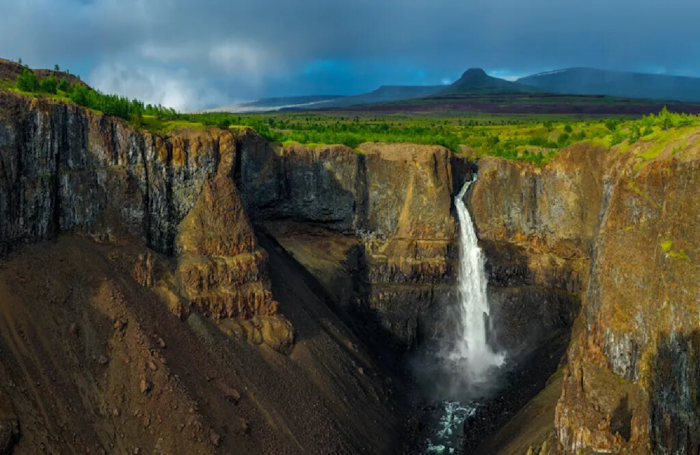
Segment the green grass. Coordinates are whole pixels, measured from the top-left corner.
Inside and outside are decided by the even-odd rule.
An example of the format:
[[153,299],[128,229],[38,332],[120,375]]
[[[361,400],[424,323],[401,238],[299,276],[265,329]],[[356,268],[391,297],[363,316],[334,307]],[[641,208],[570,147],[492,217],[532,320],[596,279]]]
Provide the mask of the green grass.
[[[112,100],[109,96],[95,93],[95,99],[119,102],[140,109],[139,114],[127,119],[134,127],[160,134],[167,134],[176,129],[185,127],[199,129],[210,127],[233,128],[251,127],[268,140],[285,145],[298,144],[313,146],[328,144],[343,144],[357,151],[359,145],[366,142],[407,143],[442,145],[461,155],[466,148],[475,158],[494,156],[541,165],[548,163],[562,149],[574,143],[588,142],[608,148],[615,146],[620,153],[626,153],[637,141],[652,141],[652,145],[639,155],[640,163],[655,159],[673,140],[680,140],[690,127],[700,127],[700,117],[671,113],[664,109],[660,114],[635,119],[626,117],[609,118],[583,117],[575,115],[529,114],[506,115],[486,114],[389,113],[293,112],[243,115],[223,113],[183,114],[157,106],[144,106],[136,100],[118,99]],[[70,103],[69,93],[59,91],[56,95],[41,93],[22,93],[27,95],[45,97],[58,101]],[[11,82],[0,81],[0,89],[18,91]],[[584,98],[586,102],[601,102]],[[519,102],[517,97],[510,102]]]
[[205,129],[207,126],[201,123],[184,120],[172,120],[155,117],[157,116],[144,115],[140,121],[136,122],[132,122],[135,127],[146,130],[153,133],[162,134],[168,134],[174,130],[182,128]]

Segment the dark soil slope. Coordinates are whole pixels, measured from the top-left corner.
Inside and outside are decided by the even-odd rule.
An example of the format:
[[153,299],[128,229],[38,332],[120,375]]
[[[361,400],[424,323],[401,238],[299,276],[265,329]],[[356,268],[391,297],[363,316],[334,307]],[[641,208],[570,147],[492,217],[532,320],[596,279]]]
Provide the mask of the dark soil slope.
[[[134,245],[103,245],[76,236],[62,236],[55,242],[44,242],[26,247],[0,262],[0,453],[31,454],[47,450],[54,453],[270,453],[388,453],[398,432],[396,418],[402,412],[393,408],[379,368],[370,361],[361,344],[328,309],[276,250],[270,251],[274,290],[296,330],[297,343],[289,357],[269,348],[226,336],[210,321],[193,312],[184,322],[166,310],[158,292],[140,285],[131,260],[145,249]],[[155,263],[167,260],[155,255]]]

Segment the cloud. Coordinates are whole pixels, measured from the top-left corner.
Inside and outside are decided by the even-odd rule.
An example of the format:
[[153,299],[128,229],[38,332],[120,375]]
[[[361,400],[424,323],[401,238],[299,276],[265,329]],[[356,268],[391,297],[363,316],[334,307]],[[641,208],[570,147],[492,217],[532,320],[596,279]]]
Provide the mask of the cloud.
[[211,64],[221,69],[231,75],[241,75],[257,77],[267,68],[265,64],[266,53],[261,49],[257,49],[253,46],[233,41],[215,44],[209,51],[209,60]]
[[[371,90],[382,84],[440,84],[445,78],[454,80],[468,67],[483,67],[492,73],[525,74],[571,66],[583,66],[635,70],[662,68],[669,73],[700,76],[700,48],[697,44],[696,18],[700,16],[700,3],[695,0],[589,0],[585,2],[554,0],[303,0],[203,0],[0,0],[0,57],[21,58],[33,66],[51,67],[56,63],[80,73],[103,90],[118,89],[128,96],[149,95],[143,80],[152,81],[154,97],[194,108],[210,102],[223,104],[270,95],[315,93],[348,94]],[[122,68],[127,82],[118,82],[108,73]],[[165,78],[155,83],[153,77]]]
[[107,93],[125,93],[132,97],[142,100],[146,103],[164,105],[181,111],[196,110],[212,105],[224,99],[217,91],[194,82],[185,71],[167,72],[159,68],[145,68],[115,64],[101,64],[90,75],[89,80],[93,86]]

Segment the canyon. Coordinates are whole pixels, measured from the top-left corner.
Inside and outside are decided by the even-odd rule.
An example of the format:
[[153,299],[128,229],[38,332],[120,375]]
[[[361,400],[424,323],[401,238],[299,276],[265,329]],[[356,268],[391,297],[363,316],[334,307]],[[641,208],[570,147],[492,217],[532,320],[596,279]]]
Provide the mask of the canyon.
[[[700,445],[698,330],[700,232],[696,228],[700,205],[694,194],[700,174],[700,133],[689,128],[667,144],[644,140],[607,149],[587,142],[567,147],[545,166],[490,157],[474,160],[440,146],[367,143],[358,147],[275,145],[248,128],[182,128],[160,134],[134,129],[128,122],[59,101],[0,91],[0,454],[51,452],[144,453],[390,453],[420,449],[422,432],[415,429],[416,403],[422,400],[409,361],[431,352],[456,301],[459,264],[458,219],[453,197],[478,174],[464,199],[486,260],[490,321],[489,342],[510,360],[510,379],[540,357],[548,359],[542,384],[526,393],[467,449],[476,453],[659,453],[696,453]],[[465,435],[477,433],[480,423],[466,420]]]

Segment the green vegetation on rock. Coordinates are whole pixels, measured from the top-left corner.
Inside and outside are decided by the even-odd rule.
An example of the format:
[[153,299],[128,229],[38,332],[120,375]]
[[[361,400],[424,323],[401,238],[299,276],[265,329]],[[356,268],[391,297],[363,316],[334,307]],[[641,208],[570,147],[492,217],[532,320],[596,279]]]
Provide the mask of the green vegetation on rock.
[[[38,80],[36,73],[24,67],[13,87],[0,87],[36,96],[46,96],[62,101],[68,101],[87,108],[127,120],[138,128],[144,128],[157,133],[166,133],[180,127],[200,128],[211,127],[227,128],[250,127],[270,141],[285,144],[319,145],[324,144],[342,144],[354,149],[363,143],[372,142],[441,145],[457,153],[475,157],[494,156],[542,165],[550,161],[558,151],[570,145],[585,141],[608,148],[615,146],[620,153],[627,152],[632,144],[642,141],[654,142],[638,154],[644,162],[657,157],[675,135],[668,132],[700,124],[697,116],[674,113],[665,108],[657,115],[650,115],[635,119],[623,117],[607,118],[540,114],[534,115],[459,114],[348,112],[284,112],[261,114],[201,113],[180,113],[172,109],[121,96],[104,94],[78,81],[70,85],[65,79],[51,75]],[[680,145],[676,145],[674,151],[682,151]]]

